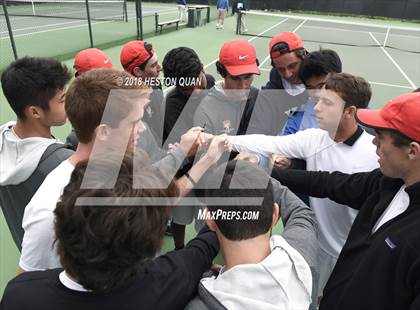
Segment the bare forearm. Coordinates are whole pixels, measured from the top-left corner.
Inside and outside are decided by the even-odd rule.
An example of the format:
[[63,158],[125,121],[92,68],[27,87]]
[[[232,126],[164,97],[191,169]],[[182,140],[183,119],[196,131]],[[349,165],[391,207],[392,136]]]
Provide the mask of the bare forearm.
[[194,187],[193,181],[195,184],[199,181],[204,174],[210,167],[214,165],[214,161],[205,155],[188,171],[189,176],[193,179],[191,180],[186,176],[185,175],[178,179],[177,184],[180,190],[180,196],[183,197],[187,195]]

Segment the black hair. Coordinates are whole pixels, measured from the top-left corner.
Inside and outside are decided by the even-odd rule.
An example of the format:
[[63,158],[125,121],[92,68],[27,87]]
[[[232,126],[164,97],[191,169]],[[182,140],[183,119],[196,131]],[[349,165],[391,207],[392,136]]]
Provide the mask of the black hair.
[[[238,241],[253,238],[266,233],[271,229],[274,210],[274,203],[273,190],[270,178],[267,173],[257,166],[246,161],[230,161],[226,167],[222,165],[211,173],[206,180],[205,198],[224,198],[231,199],[231,203],[223,205],[219,204],[212,204],[211,199],[207,203],[207,207],[209,211],[222,213],[227,211],[252,213],[259,212],[257,218],[247,220],[234,218],[216,218],[215,222],[223,236],[230,240]],[[259,203],[247,205],[240,202],[245,200],[247,203],[253,199],[260,199]],[[216,184],[220,184],[219,188],[214,188]]]
[[377,133],[387,132],[391,136],[392,142],[393,145],[400,148],[404,147],[408,147],[412,142],[416,142],[420,143],[420,141],[415,141],[411,138],[405,135],[399,131],[393,129],[379,128],[372,127],[370,128],[374,128]]
[[341,60],[338,54],[334,51],[330,49],[319,49],[321,50],[309,53],[307,57],[303,59],[300,68],[299,72],[299,76],[300,80],[304,83],[310,78],[316,76],[325,76],[329,73],[338,73],[342,72],[342,65]]
[[25,120],[24,111],[26,107],[32,105],[41,107],[44,111],[49,111],[49,102],[56,94],[57,90],[62,89],[71,80],[71,74],[68,68],[56,60],[51,58],[31,57],[23,57],[11,63],[4,71],[1,76],[1,81],[3,92],[9,104],[19,119]]
[[171,50],[166,54],[162,63],[162,66],[165,78],[172,78],[176,80],[176,85],[174,86],[179,86],[179,82],[180,78],[197,78],[200,74],[203,69],[203,65],[200,60],[198,55],[193,49],[186,47],[178,47]]

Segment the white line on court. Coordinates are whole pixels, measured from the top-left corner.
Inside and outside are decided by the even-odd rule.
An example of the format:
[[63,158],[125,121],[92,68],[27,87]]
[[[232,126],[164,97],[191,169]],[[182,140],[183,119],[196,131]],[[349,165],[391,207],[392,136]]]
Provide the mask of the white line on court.
[[369,34],[372,38],[379,46],[385,54],[391,61],[400,72],[402,74],[412,87],[414,89],[416,88],[415,84],[412,81],[403,70],[399,65],[386,50],[379,42],[374,35],[370,32],[369,33]]
[[413,90],[416,88],[414,87],[407,86],[401,85],[391,84],[387,83],[377,82],[369,81],[370,84],[375,85],[386,86],[388,87],[401,88]]
[[[386,29],[390,26],[387,25],[371,23],[359,22],[354,22],[336,19],[330,19],[304,16],[273,13],[261,12],[253,10],[248,11],[250,14],[254,13],[254,15],[261,16],[281,17],[293,19],[301,19],[305,18],[309,21],[315,21],[329,23],[334,23],[351,25],[369,27],[382,28]],[[416,25],[414,27],[392,26],[392,29],[404,30],[415,31],[420,31],[420,27]]]
[[[142,6],[144,16],[148,16],[148,13],[163,12],[171,11],[178,12],[178,10],[173,8],[165,7],[160,8],[152,7],[146,7]],[[12,14],[9,13],[9,18],[12,23],[18,20],[29,19],[39,17],[41,18],[42,16],[31,15],[25,16],[16,16]],[[85,10],[74,11],[66,12],[61,14],[59,13],[55,15],[58,15],[76,13],[80,12],[84,13],[87,11]],[[128,14],[133,13],[132,11],[135,11],[135,7],[134,6],[130,7],[128,6],[127,8]],[[91,7],[90,12],[96,11],[99,9],[92,8]],[[43,17],[45,18],[49,18],[54,16],[50,16],[48,17]],[[106,5],[106,2],[102,2],[105,3]],[[101,9],[98,10],[101,11]]]
[[[81,20],[83,19],[75,21],[58,23],[54,24],[49,24],[37,26],[37,28],[49,27],[54,26],[73,24],[78,23],[77,25],[66,27],[62,27],[53,29],[49,29],[38,31],[31,32],[15,35],[14,34],[14,38],[26,36],[40,33],[51,32],[59,30],[64,30],[76,28],[81,27],[85,27],[87,24],[87,20]],[[166,14],[173,13],[178,13],[173,8],[171,12],[167,12],[170,11],[166,9],[161,11],[150,12],[151,14],[143,15],[143,17],[154,16],[154,13]],[[105,21],[93,22],[90,24],[95,25],[106,23],[113,22],[113,20],[103,20]],[[19,31],[31,29],[35,27],[26,27],[28,28],[12,29],[15,31]],[[128,20],[136,19],[136,16],[132,14],[128,14]],[[119,17],[122,15],[115,15],[111,16],[106,16],[101,18],[110,18]],[[0,40],[9,39],[8,35],[4,37],[0,37]],[[0,34],[7,33],[9,31],[2,31]]]
[[[306,19],[298,25],[292,32],[294,33],[295,32],[300,28],[304,25],[303,24],[308,20]],[[262,62],[259,66],[260,69],[267,61],[270,57],[270,53]]]
[[388,27],[384,41],[383,45],[381,45],[385,47],[387,42],[390,30],[390,27]]
[[[87,22],[85,22],[85,23],[77,25],[67,27],[63,27],[52,29],[43,30],[39,31],[32,32],[16,35],[14,35],[14,38],[37,34],[41,33],[57,31],[58,30],[64,30],[82,27],[86,27],[87,26]],[[113,21],[103,21],[101,22],[97,22],[91,23],[91,25],[95,25],[112,22]],[[5,36],[7,37],[1,37],[0,40],[9,39],[9,36]],[[128,18],[131,19],[133,18]]]
[[[325,31],[340,31],[344,32],[363,33],[367,33],[370,31],[365,30],[356,30],[340,28],[334,28],[322,26],[313,26],[305,25],[304,28],[309,29],[317,29]],[[409,35],[405,34],[389,33],[389,36],[396,37],[403,37],[413,39],[419,39],[420,32],[416,30],[416,32],[419,32],[419,35]],[[371,31],[374,35],[375,34],[383,35],[387,33],[385,32]],[[411,30],[404,30],[407,31],[413,31]]]

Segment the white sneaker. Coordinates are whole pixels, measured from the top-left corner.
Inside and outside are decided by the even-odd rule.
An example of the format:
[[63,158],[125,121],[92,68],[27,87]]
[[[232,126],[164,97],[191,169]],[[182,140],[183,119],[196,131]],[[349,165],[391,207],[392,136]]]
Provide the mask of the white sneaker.
[[218,24],[216,24],[216,29],[220,29],[220,25]]
[[224,25],[220,25],[219,28],[220,29],[224,29]]

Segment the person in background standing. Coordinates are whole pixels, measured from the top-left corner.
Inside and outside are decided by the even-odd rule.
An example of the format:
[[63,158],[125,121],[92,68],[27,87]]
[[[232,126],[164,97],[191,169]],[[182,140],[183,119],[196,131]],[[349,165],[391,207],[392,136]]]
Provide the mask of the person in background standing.
[[179,13],[179,19],[181,23],[185,22],[186,20],[187,5],[186,0],[177,0],[177,6]]
[[223,29],[224,27],[224,20],[229,7],[229,3],[228,0],[218,0],[217,2],[218,18],[218,22],[216,26],[216,29]]
[[245,11],[246,10],[246,6],[245,1],[241,0],[234,0],[232,4],[232,15],[235,15],[238,23],[240,18],[241,32],[243,33],[248,31],[247,27],[246,26],[245,15],[240,13],[241,11]]

